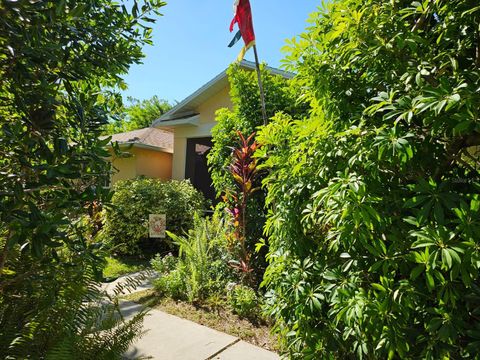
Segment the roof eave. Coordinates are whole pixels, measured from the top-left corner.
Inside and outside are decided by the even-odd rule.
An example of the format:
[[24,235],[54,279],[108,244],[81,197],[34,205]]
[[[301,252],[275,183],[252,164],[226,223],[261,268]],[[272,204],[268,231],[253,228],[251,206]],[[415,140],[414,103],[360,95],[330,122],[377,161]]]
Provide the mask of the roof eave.
[[[160,152],[164,152],[172,154],[173,152],[173,148],[167,148],[150,145],[136,142],[117,142],[120,148],[123,149],[134,147]],[[112,147],[111,143],[107,146]]]
[[[227,68],[193,93],[175,106],[152,123],[151,127],[166,126],[170,126],[175,120],[174,119],[179,117],[179,112],[204,93],[212,88],[220,81],[227,77]],[[271,73],[289,79],[293,78],[296,74],[267,66],[266,69]],[[256,63],[245,60],[242,60],[239,64],[241,67],[256,71]],[[188,126],[195,125],[197,124],[186,123],[182,123],[180,119],[176,126]],[[184,110],[183,113],[187,113]]]
[[184,118],[169,120],[170,119],[162,120],[161,118],[155,121],[152,125],[153,126],[177,127],[188,126],[197,126],[199,125],[199,121],[200,119],[198,113],[197,115]]

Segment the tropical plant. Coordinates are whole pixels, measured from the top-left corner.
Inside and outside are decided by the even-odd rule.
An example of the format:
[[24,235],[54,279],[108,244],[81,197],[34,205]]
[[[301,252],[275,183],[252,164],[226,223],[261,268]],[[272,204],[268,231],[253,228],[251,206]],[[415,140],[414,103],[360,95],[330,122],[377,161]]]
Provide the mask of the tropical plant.
[[98,228],[85,225],[87,219],[96,222],[92,210],[96,205],[109,200],[109,193],[100,186],[109,170],[104,147],[109,139],[99,140],[100,129],[119,105],[120,96],[113,89],[126,86],[119,76],[126,72],[131,64],[141,62],[143,46],[151,42],[150,14],[155,14],[164,3],[160,1],[131,1],[131,10],[113,0],[21,1],[0,2],[0,220],[0,357],[13,359],[74,358],[117,359],[137,333],[139,318],[131,326],[112,320],[111,316],[96,316],[104,310],[94,304],[97,282],[101,277],[102,257],[95,239]]
[[[233,103],[233,110],[227,109],[220,109],[216,114],[216,124],[212,131],[212,138],[213,146],[207,157],[213,182],[218,198],[238,186],[230,170],[232,162],[232,149],[238,146],[238,132],[245,134],[251,134],[256,131],[257,127],[263,125],[263,121],[257,77],[255,72],[241,69],[238,65],[232,65],[227,72],[230,84],[230,97]],[[266,66],[262,65],[261,70],[266,99],[266,111],[269,118],[279,111],[301,118],[307,114],[307,107],[304,103],[297,101],[302,90],[291,85],[291,81],[283,76],[273,74]],[[265,248],[259,254],[254,251],[255,245],[262,237],[265,220],[264,191],[259,190],[250,195],[249,204],[244,214],[246,226],[244,233],[247,251],[251,256],[249,268],[254,270],[254,278],[261,279],[265,266]],[[256,180],[252,185],[252,189],[260,186],[262,176],[258,175]],[[221,209],[225,207],[225,202],[221,202],[217,205]],[[238,261],[236,265],[241,268],[249,270]],[[230,198],[227,203],[235,203],[234,199]]]
[[270,209],[265,229],[269,237],[269,266],[264,277],[268,292],[267,307],[286,343],[290,357],[303,359],[336,358],[420,358],[424,359],[475,358],[480,350],[480,325],[476,315],[480,308],[480,196],[478,147],[480,143],[479,44],[480,7],[476,1],[414,1],[344,0],[329,3],[311,15],[306,33],[289,42],[286,65],[298,74],[295,81],[313,108],[310,117],[303,121],[281,113],[256,136],[261,146],[257,153],[268,173],[263,185],[268,189],[267,203]]
[[110,135],[145,128],[149,126],[162,115],[171,109],[171,105],[165,100],[158,98],[158,96],[153,96],[152,98],[143,100],[142,101],[128,96],[129,105],[125,106],[119,112],[105,127],[104,133]]
[[260,314],[261,305],[260,300],[255,290],[247,286],[239,285],[235,285],[232,289],[228,294],[227,298],[228,302],[232,309],[234,313],[238,314],[241,317],[247,318],[252,320],[256,320]]
[[195,226],[189,232],[187,236],[179,236],[167,231],[167,233],[179,247],[179,255],[177,267],[174,271],[178,271],[185,288],[186,299],[192,302],[197,300],[201,301],[206,299],[213,294],[223,292],[227,283],[234,279],[232,270],[228,265],[229,255],[226,249],[226,225],[220,214],[216,213],[209,219],[196,216],[195,221]]
[[[238,64],[233,64],[227,71],[228,78],[230,83],[230,95],[233,105],[233,110],[226,108],[218,110],[216,114],[216,124],[212,130],[212,137],[213,147],[207,156],[213,183],[219,197],[226,189],[234,186],[234,180],[228,169],[231,163],[232,149],[238,142],[238,130],[243,134],[250,134],[256,131],[257,127],[263,125],[263,121],[257,76],[254,71],[244,70]],[[287,78],[271,73],[266,66],[261,64],[261,74],[266,96],[266,110],[268,118],[272,117],[278,112],[283,112],[298,118],[307,115],[307,106],[303,103],[297,101],[301,93],[299,89],[291,85],[291,81]]]
[[188,180],[178,181],[174,180],[166,182],[156,179],[139,178],[132,180],[118,181],[113,188],[114,194],[111,201],[112,206],[106,208],[105,223],[102,236],[112,251],[120,254],[139,255],[147,252],[154,253],[159,251],[168,252],[174,250],[170,242],[160,239],[149,239],[148,230],[149,214],[166,214],[166,229],[176,233],[181,233],[192,228],[194,221],[194,213],[204,210],[204,197],[192,186]]
[[255,187],[258,175],[257,166],[257,159],[254,158],[254,154],[257,148],[257,144],[254,140],[254,132],[247,138],[238,130],[239,143],[238,147],[233,149],[233,157],[229,169],[235,181],[235,187],[231,189],[225,189],[225,194],[223,198],[226,204],[226,209],[231,216],[233,221],[233,232],[228,235],[230,251],[238,256],[239,260],[230,263],[232,266],[241,272],[248,278],[253,270],[250,265],[251,255],[251,251],[247,247],[247,209],[251,195],[260,188]]
[[160,254],[157,254],[150,262],[152,268],[159,274],[167,274],[174,270],[177,266],[177,259],[172,253],[168,253],[168,254],[162,257]]

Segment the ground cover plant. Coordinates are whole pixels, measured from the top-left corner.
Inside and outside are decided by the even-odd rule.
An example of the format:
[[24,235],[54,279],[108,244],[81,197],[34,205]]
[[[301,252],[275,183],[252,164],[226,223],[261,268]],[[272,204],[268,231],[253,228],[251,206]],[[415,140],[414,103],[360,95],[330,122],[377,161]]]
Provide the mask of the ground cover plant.
[[[162,309],[167,308],[167,312],[184,317],[232,334],[241,336],[257,344],[258,338],[267,339],[268,344],[272,344],[265,335],[270,321],[264,317],[261,311],[263,300],[257,289],[241,284],[244,279],[243,274],[231,266],[231,261],[235,254],[230,253],[227,235],[231,230],[222,213],[218,211],[210,218],[195,217],[195,226],[185,235],[168,234],[179,248],[178,258],[169,253],[165,256],[156,256],[151,262],[152,268],[157,272],[158,277],[154,282],[154,291],[145,295],[143,301],[147,302],[152,306],[158,306]],[[237,324],[238,319],[243,319]]]
[[117,257],[107,256],[105,259],[106,263],[103,269],[103,277],[106,281],[115,279],[122,276],[138,272],[149,268],[149,263],[147,259],[140,259],[136,257]]
[[192,186],[188,180],[180,181],[173,180],[167,182],[156,179],[139,178],[132,180],[118,181],[113,188],[114,194],[111,201],[111,206],[105,209],[105,222],[102,236],[105,242],[111,249],[112,253],[127,255],[146,255],[158,252],[167,253],[174,250],[173,243],[160,239],[148,239],[148,228],[149,214],[166,214],[166,229],[172,232],[180,234],[192,227],[195,213],[204,210],[205,203],[202,195]]
[[108,155],[104,148],[108,141],[99,139],[101,128],[119,105],[120,98],[113,89],[126,86],[120,78],[133,63],[138,63],[142,57],[142,47],[151,42],[150,14],[155,14],[164,3],[159,1],[130,2],[129,8],[108,0],[70,1],[1,1],[0,6],[0,299],[0,358],[17,359],[118,359],[140,332],[141,316],[136,317],[129,323],[124,322],[114,307],[107,306],[97,284],[101,279],[102,255],[98,250],[94,212],[100,203],[109,201],[109,193],[101,187],[110,169],[105,159]]
[[480,8],[477,1],[411,1],[343,0],[330,3],[310,17],[307,31],[288,45],[287,66],[298,73],[295,82],[304,89],[303,97],[311,103],[312,111],[308,119],[302,120],[280,114],[257,135],[261,146],[257,152],[269,174],[264,182],[270,209],[265,229],[270,241],[269,262],[264,283],[269,290],[268,308],[285,340],[290,357],[303,359],[388,358],[476,358],[480,349],[480,326],[477,315],[480,309],[480,199],[479,168],[480,122],[480,61],[479,38]]

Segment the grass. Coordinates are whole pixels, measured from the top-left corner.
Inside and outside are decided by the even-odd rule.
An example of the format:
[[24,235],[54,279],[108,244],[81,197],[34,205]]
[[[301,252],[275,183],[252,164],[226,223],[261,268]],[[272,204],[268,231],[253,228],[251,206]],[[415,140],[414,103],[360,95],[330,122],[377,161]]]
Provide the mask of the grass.
[[196,305],[159,296],[154,289],[150,289],[131,294],[124,297],[125,300],[133,301],[165,312],[197,323],[222,332],[232,335],[252,344],[271,351],[278,351],[278,343],[275,337],[271,335],[269,326],[240,318],[225,307],[215,306]]
[[149,262],[146,260],[130,257],[115,258],[113,257],[106,257],[107,265],[103,271],[103,275],[105,279],[114,279],[120,276],[129,274],[137,272],[148,267],[149,267]]

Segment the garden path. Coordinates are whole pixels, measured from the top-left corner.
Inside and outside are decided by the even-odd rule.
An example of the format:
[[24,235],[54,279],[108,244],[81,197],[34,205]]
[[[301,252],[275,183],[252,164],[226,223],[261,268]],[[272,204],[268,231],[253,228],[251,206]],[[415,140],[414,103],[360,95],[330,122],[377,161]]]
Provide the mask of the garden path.
[[[220,332],[179,317],[168,314],[156,309],[150,309],[144,320],[144,328],[146,332],[129,350],[124,356],[128,359],[140,357],[149,357],[150,359],[167,360],[241,360],[247,359],[252,360],[276,360],[280,359],[278,355],[274,353],[240,340],[239,338]],[[120,307],[123,315],[127,318],[137,313],[143,309],[143,305],[128,301],[122,301]],[[111,294],[116,285],[125,281],[125,277],[103,286],[104,290]],[[139,291],[151,288],[151,279],[145,279],[135,291]]]
[[[233,336],[225,334],[198,324],[163,312],[152,308],[144,320],[144,329],[148,332],[135,343],[125,355],[127,359],[149,356],[153,359],[164,360],[241,360],[247,359],[256,360],[278,360],[279,356],[274,353],[247,343]],[[142,305],[132,302],[125,301],[120,304],[122,312],[126,317],[131,316],[142,309]]]

